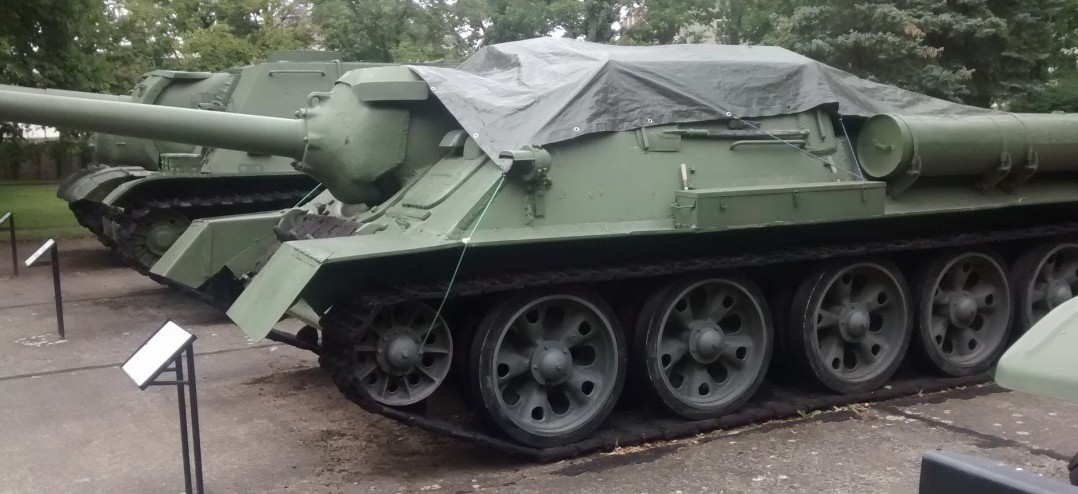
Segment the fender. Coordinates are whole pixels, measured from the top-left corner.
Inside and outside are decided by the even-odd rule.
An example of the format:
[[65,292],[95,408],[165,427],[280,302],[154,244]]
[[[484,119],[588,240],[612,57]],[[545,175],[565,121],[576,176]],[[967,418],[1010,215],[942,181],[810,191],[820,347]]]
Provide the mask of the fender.
[[72,203],[83,200],[99,201],[108,196],[116,189],[133,181],[151,176],[158,173],[139,167],[109,167],[105,166],[92,169],[88,169],[78,172],[63,183],[57,191],[57,196],[67,202]]
[[284,210],[278,211],[195,220],[151,269],[152,273],[194,289],[200,288],[212,277],[226,267],[233,273],[245,273],[254,269],[258,261],[277,244],[273,229],[284,214]]
[[1032,327],[1006,351],[998,363],[995,380],[1001,387],[1078,404],[1078,359],[1075,354],[1078,349],[1078,298],[1073,298],[1054,309]]

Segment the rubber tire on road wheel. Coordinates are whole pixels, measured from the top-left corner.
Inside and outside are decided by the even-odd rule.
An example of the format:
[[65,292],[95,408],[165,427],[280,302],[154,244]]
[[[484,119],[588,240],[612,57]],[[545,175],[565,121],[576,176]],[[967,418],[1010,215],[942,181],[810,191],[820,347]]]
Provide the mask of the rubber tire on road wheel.
[[[916,273],[913,298],[915,315],[913,335],[910,345],[911,362],[919,368],[931,372],[941,373],[954,377],[964,377],[984,372],[994,365],[1007,347],[1010,341],[1010,332],[1013,325],[1015,309],[1012,298],[1013,282],[1006,268],[1007,264],[1000,255],[993,250],[984,248],[957,250],[938,253],[933,260],[921,267]],[[937,352],[926,350],[935,346],[929,328],[924,327],[922,319],[926,294],[934,296],[936,281],[935,277],[945,265],[961,254],[976,253],[987,257],[998,266],[1005,281],[1003,289],[1007,291],[1006,296],[1001,299],[1012,304],[1003,332],[1005,333],[996,348],[979,363],[972,366],[960,366],[945,360]]]
[[[682,417],[693,420],[711,419],[732,413],[745,405],[755,394],[762,384],[773,355],[775,336],[770,309],[763,294],[757,286],[748,279],[737,275],[695,276],[690,275],[676,279],[663,285],[648,298],[638,319],[634,339],[634,368],[640,387],[649,391],[672,412]],[[695,407],[685,403],[660,382],[661,364],[656,361],[658,351],[656,342],[650,340],[657,325],[666,323],[658,319],[665,317],[664,309],[675,303],[683,290],[696,284],[716,280],[733,284],[756,303],[763,326],[764,340],[762,353],[759,357],[762,367],[739,396],[723,404],[704,407]]]
[[1078,243],[1072,238],[1049,241],[1033,247],[1026,251],[1016,260],[1011,273],[1012,287],[1011,291],[1014,295],[1014,329],[1012,333],[1012,339],[1019,337],[1034,325],[1037,321],[1033,319],[1032,314],[1026,310],[1030,303],[1027,288],[1036,279],[1038,264],[1050,251],[1063,244]]
[[[482,405],[481,408],[500,430],[516,440],[533,447],[556,447],[574,443],[588,436],[608,418],[619,398],[625,381],[627,365],[627,352],[625,339],[617,315],[604,299],[590,290],[574,288],[551,290],[527,290],[505,297],[489,310],[476,330],[469,361],[472,391]],[[613,338],[618,354],[618,371],[615,375],[610,395],[599,411],[585,423],[571,432],[554,436],[537,435],[523,429],[496,403],[489,399],[495,392],[490,389],[484,390],[489,384],[495,369],[486,367],[483,363],[493,360],[503,327],[511,321],[517,311],[535,299],[551,294],[571,296],[586,300],[610,323],[613,333]]]
[[[836,261],[828,263],[806,274],[794,295],[790,313],[790,321],[786,333],[788,356],[800,378],[807,383],[840,394],[848,394],[873,390],[882,386],[897,370],[904,360],[911,339],[913,322],[912,300],[909,291],[908,284],[900,269],[892,262],[883,258],[869,258],[852,261]],[[906,303],[907,328],[898,349],[898,356],[877,376],[870,380],[854,383],[846,382],[832,376],[830,372],[822,366],[819,360],[811,356],[807,331],[803,323],[807,320],[804,312],[810,308],[814,308],[826,294],[827,283],[834,272],[854,264],[871,263],[884,268],[892,274]]]

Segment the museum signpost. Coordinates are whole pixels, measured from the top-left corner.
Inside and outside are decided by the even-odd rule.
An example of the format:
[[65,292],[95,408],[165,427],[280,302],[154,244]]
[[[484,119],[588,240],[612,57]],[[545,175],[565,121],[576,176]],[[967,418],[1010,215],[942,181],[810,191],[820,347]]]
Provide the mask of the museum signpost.
[[64,325],[62,303],[62,297],[60,277],[58,245],[54,239],[48,239],[32,254],[26,259],[25,264],[28,267],[34,266],[45,253],[50,253],[50,259],[49,263],[52,268],[57,325],[57,329],[60,339],[66,339]]
[[13,274],[16,279],[19,275],[18,270],[18,259],[16,242],[15,223],[15,219],[12,212],[8,211],[0,217],[0,226],[6,225],[9,232],[11,254]]
[[[122,366],[123,370],[142,391],[151,386],[176,386],[178,402],[185,488],[186,493],[204,494],[199,428],[193,345],[195,336],[171,321],[167,321],[148,338],[128,359]],[[185,386],[190,389],[190,410],[188,414]],[[174,372],[174,379],[161,379],[161,373]],[[194,482],[192,485],[192,469],[194,473]],[[187,368],[185,376],[184,369],[185,360]],[[188,415],[190,419],[190,427],[188,427]]]

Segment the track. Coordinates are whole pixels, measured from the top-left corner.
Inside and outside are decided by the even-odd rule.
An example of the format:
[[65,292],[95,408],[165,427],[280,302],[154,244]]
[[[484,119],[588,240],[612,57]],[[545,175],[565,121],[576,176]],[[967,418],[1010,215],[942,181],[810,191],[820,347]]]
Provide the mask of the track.
[[[149,270],[153,263],[147,263],[147,255],[153,254],[146,252],[139,234],[140,222],[156,214],[167,213],[177,213],[188,220],[216,216],[259,212],[292,207],[309,193],[310,189],[305,186],[301,188],[296,188],[225,195],[187,196],[180,198],[158,198],[134,203],[124,208],[113,208],[104,214],[117,224],[117,236],[114,240],[118,251],[123,259],[131,264],[142,274],[150,276]],[[163,281],[154,276],[157,281]]]
[[[323,351],[319,362],[333,377],[339,389],[350,399],[372,413],[379,413],[400,422],[539,461],[552,461],[655,440],[669,440],[711,430],[795,416],[799,413],[856,403],[891,399],[985,382],[986,375],[957,378],[939,378],[905,372],[905,377],[895,378],[884,388],[869,392],[846,395],[817,393],[794,385],[768,382],[745,408],[736,413],[714,419],[693,421],[674,418],[668,413],[619,407],[602,428],[583,440],[559,447],[535,448],[516,443],[495,430],[476,408],[443,399],[454,394],[441,389],[424,404],[401,408],[387,407],[354,390],[348,383],[351,372],[343,353],[370,325],[383,307],[410,301],[438,302],[446,294],[447,281],[418,281],[391,286],[372,287],[352,292],[346,303],[338,304],[323,320]],[[934,237],[922,237],[886,242],[779,249],[761,253],[664,261],[657,263],[516,273],[460,279],[452,288],[451,299],[552,285],[603,282],[658,277],[714,270],[727,270],[820,260],[1049,238],[1078,233],[1078,222],[1004,230],[992,230]],[[469,398],[465,392],[454,395]]]
[[69,203],[69,207],[75,216],[78,223],[92,232],[101,244],[110,249],[115,249],[117,244],[105,235],[102,226],[103,213],[100,209],[99,204],[82,201],[75,203]]

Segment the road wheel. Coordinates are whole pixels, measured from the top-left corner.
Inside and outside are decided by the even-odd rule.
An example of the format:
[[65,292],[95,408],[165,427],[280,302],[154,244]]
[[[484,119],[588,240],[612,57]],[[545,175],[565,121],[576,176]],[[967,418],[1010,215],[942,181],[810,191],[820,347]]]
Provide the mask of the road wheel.
[[645,367],[646,379],[655,395],[674,413],[689,419],[713,418],[736,410],[745,404],[761,385],[771,357],[773,345],[773,329],[767,304],[759,289],[750,281],[737,277],[689,277],[676,280],[653,293],[647,302],[638,322],[636,343],[638,359]]
[[353,392],[363,395],[376,402],[390,406],[404,406],[417,403],[430,396],[446,379],[451,365],[453,343],[449,329],[443,317],[435,318],[435,310],[429,305],[419,302],[408,302],[382,308],[365,328],[342,328],[351,333],[345,336],[326,333],[326,344],[343,345],[343,348],[325,350],[340,356],[335,364],[343,374],[345,386]]
[[512,438],[534,447],[552,447],[576,442],[597,428],[610,414],[623,386],[626,364],[625,340],[614,312],[599,296],[589,291],[576,289],[550,289],[524,292],[509,296],[491,308],[477,330],[472,347],[472,379],[485,409],[494,423]]
[[137,219],[130,239],[126,240],[131,244],[124,250],[136,264],[143,269],[148,270],[157,262],[187,228],[190,224],[190,220],[181,213],[174,211],[156,211]]
[[1023,332],[1027,330],[1054,308],[1078,294],[1078,243],[1058,240],[1041,244],[1025,252],[1015,263],[1012,277],[1016,304],[1015,311],[1018,331]]
[[966,376],[985,371],[996,361],[1006,347],[1013,316],[1009,284],[1003,260],[991,250],[977,250],[942,253],[919,270],[916,283],[917,315],[917,331],[912,355],[921,366],[933,369],[951,376]]
[[801,375],[835,392],[845,394],[878,389],[897,369],[909,345],[911,324],[909,294],[905,279],[895,264],[883,259],[831,263],[812,272],[804,279],[795,294],[792,306],[789,330],[791,360]]

